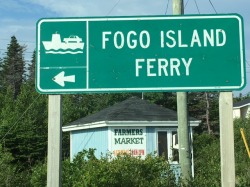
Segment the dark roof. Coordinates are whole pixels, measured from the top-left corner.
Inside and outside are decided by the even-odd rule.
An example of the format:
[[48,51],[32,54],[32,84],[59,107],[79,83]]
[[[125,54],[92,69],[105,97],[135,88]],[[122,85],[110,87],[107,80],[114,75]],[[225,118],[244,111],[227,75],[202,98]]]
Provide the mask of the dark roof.
[[[84,124],[102,121],[177,121],[177,112],[163,107],[149,102],[145,100],[140,99],[136,97],[132,97],[124,101],[102,110],[96,113],[83,118],[77,120],[67,125],[73,125]],[[189,120],[196,121],[198,120],[194,118],[193,118]]]
[[246,105],[250,105],[250,98],[248,98],[246,99],[233,104],[233,107],[240,107]]

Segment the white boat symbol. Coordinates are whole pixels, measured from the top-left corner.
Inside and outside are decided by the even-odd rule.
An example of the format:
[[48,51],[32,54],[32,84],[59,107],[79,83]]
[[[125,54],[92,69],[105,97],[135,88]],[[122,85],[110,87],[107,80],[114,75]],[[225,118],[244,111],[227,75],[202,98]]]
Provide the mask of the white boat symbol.
[[69,49],[73,50],[80,49],[82,50],[84,46],[84,43],[82,42],[82,38],[77,37],[79,36],[73,35],[72,35],[68,38],[64,38],[62,43],[60,34],[56,33],[54,34],[52,34],[52,38],[51,41],[42,41],[42,42],[44,46],[47,51],[52,50],[61,50],[59,49],[65,50]]

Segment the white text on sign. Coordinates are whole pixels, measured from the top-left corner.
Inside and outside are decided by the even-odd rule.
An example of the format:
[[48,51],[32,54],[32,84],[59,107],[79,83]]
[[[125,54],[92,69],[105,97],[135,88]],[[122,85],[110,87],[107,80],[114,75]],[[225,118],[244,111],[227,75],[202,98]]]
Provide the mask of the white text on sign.
[[185,67],[185,76],[189,76],[189,68],[191,64],[192,60],[192,58],[189,58],[188,60],[184,58],[179,59],[177,58],[171,58],[168,60],[164,58],[160,58],[158,59],[152,58],[154,59],[136,59],[135,62],[136,73],[136,77],[140,76],[140,71],[141,73],[142,69],[146,69],[146,73],[148,77],[153,76],[175,76],[175,75],[179,76],[181,75],[180,71],[180,67],[183,66]]
[[[159,41],[157,42],[161,48],[172,48],[179,47],[177,48],[210,47],[221,47],[225,45],[227,40],[226,33],[223,29],[206,29],[200,30],[194,29],[188,36],[188,40],[183,41],[184,34],[182,30],[176,30],[160,31],[159,36]],[[190,76],[190,68],[193,58],[169,58],[163,57],[165,58],[146,58],[148,59],[141,58],[135,59],[135,76],[138,77],[143,74],[142,73],[148,77],[163,76]],[[123,49],[125,47],[131,49],[141,48],[146,49],[150,47],[151,39],[149,31],[145,30],[138,32],[132,30],[128,32],[124,33],[120,31],[113,32],[107,31],[102,32],[102,49],[106,49],[111,45],[107,45],[108,43],[113,42],[113,47],[119,50]],[[184,70],[184,72],[180,72],[180,69]],[[185,39],[187,34],[185,32]]]
[[[160,31],[159,38],[159,43],[162,48],[166,46],[170,48],[177,47],[183,48],[184,47],[209,47],[207,46],[216,47],[223,47],[226,43],[226,32],[222,29],[212,29],[208,30],[204,29],[200,31],[195,29],[189,36],[190,39],[185,43],[183,41],[183,33],[181,29],[176,31],[172,30],[164,31]],[[113,44],[116,49],[121,49],[127,47],[131,49],[136,49],[134,48],[140,47],[145,49],[150,47],[151,38],[149,32],[145,30],[138,33],[135,31],[129,31],[128,33],[124,33],[120,31],[113,32],[109,31],[102,32],[102,49],[107,49],[107,43],[111,41],[112,37]]]

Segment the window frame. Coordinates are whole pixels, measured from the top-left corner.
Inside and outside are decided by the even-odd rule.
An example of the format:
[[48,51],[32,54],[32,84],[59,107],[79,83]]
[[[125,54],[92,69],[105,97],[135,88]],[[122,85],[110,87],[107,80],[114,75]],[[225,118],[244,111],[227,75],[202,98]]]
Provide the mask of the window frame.
[[173,132],[177,132],[177,139],[178,137],[178,128],[157,128],[155,129],[156,135],[156,146],[157,154],[159,157],[158,142],[158,132],[167,132],[167,142],[168,140],[167,144],[168,156],[167,161],[171,164],[179,164],[179,161],[174,161],[172,160],[173,156]]

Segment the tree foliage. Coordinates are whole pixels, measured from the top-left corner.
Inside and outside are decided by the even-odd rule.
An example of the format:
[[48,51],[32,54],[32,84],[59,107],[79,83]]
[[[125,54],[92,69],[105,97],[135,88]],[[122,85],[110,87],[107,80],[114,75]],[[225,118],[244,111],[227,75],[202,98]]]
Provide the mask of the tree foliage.
[[194,170],[195,175],[193,180],[191,182],[192,186],[206,186],[217,187],[221,186],[220,162],[220,149],[219,138],[213,135],[206,134],[202,134],[200,135],[196,134],[194,137],[194,164],[195,172]]
[[245,136],[248,146],[250,146],[250,120],[249,118],[247,119],[239,119],[235,120],[234,124],[235,128],[234,131],[235,137],[234,141],[235,145],[235,158],[236,178],[236,182],[238,185],[239,186],[250,186],[250,159],[247,152],[246,148],[241,135],[240,131],[241,127],[244,131]]
[[35,85],[35,71],[36,57],[36,51],[34,50],[33,52],[31,61],[29,65],[28,66],[28,82],[29,82],[33,85]]
[[[194,180],[190,182],[190,186],[221,186],[220,155],[220,141],[219,136],[211,135],[207,134],[203,134],[199,135],[197,133],[194,137],[194,157],[195,175]],[[249,146],[250,140],[250,119],[238,119],[234,121],[234,132],[235,162],[236,182],[236,186],[243,187],[250,186],[250,160],[247,153],[245,146],[240,133],[240,128],[244,128],[246,133],[245,135]]]
[[1,77],[1,81],[2,89],[6,89],[10,86],[13,92],[13,98],[15,99],[20,92],[21,86],[23,82],[24,78],[25,69],[25,65],[23,53],[24,53],[25,47],[20,45],[17,40],[15,36],[12,36],[11,39],[9,46],[8,45],[6,56],[5,56],[1,65],[1,74],[0,72]]
[[219,93],[217,92],[193,92],[188,94],[188,104],[189,116],[194,117],[197,119],[201,120],[201,124],[199,127],[199,132],[203,132],[205,131],[209,133],[218,133],[219,131]]
[[14,177],[15,179],[16,166],[12,164],[12,162],[14,159],[11,154],[12,153],[6,152],[8,151],[3,150],[1,143],[0,146],[0,170],[3,172],[0,172],[0,182],[1,180],[0,186],[11,186],[13,185]]
[[5,148],[9,150],[13,154],[16,163],[21,162],[25,166],[32,166],[37,160],[43,160],[46,154],[47,146],[47,99],[34,91],[32,92],[35,88],[31,88],[29,84],[23,84],[21,91],[16,100],[11,99],[11,93],[6,95],[4,106],[0,114],[1,119],[0,129],[1,127],[0,136],[3,140]]
[[[92,186],[105,187],[109,186],[110,187],[129,186],[133,187],[142,186],[155,186],[153,187],[162,186],[171,187],[178,186],[176,179],[173,173],[170,168],[170,166],[163,157],[157,157],[152,155],[148,155],[144,161],[140,157],[135,157],[126,154],[120,155],[116,158],[112,158],[112,155],[106,155],[98,159],[95,157],[93,148],[89,150],[84,150],[78,153],[72,162],[65,160],[63,164],[63,186],[68,187],[79,187],[81,186],[86,187]],[[40,165],[33,171],[32,182],[32,186],[45,186],[44,179],[46,175],[46,169],[44,165]],[[40,173],[40,175],[36,174]]]
[[[5,172],[0,172],[0,186],[40,186],[46,186],[46,167],[47,145],[47,95],[39,95],[34,89],[36,51],[32,55],[32,61],[25,65],[24,55],[25,47],[20,45],[15,36],[12,36],[8,46],[6,56],[0,60],[0,170]],[[73,162],[68,161],[69,153],[69,134],[63,133],[63,186],[170,186],[181,185],[174,183],[175,179],[169,169],[169,165],[161,158],[150,155],[143,162],[143,160],[125,155],[112,159],[107,155],[98,160],[95,158],[93,150],[80,152]],[[188,103],[189,115],[202,121],[202,125],[195,131],[200,132],[194,136],[194,144],[195,178],[189,182],[189,186],[220,186],[220,161],[219,138],[218,102],[219,92],[193,92],[188,94]],[[84,117],[133,96],[142,97],[151,102],[173,110],[177,110],[176,97],[176,93],[107,93],[103,94],[90,94],[68,95],[63,95],[63,126],[79,118]],[[239,120],[235,120],[235,150],[236,186],[250,186],[250,162],[240,132],[240,128],[244,128],[248,144],[250,146],[250,119]],[[233,99],[237,101],[248,98],[249,94],[246,96]],[[24,67],[28,67],[27,72]],[[213,132],[210,134],[205,132]]]

